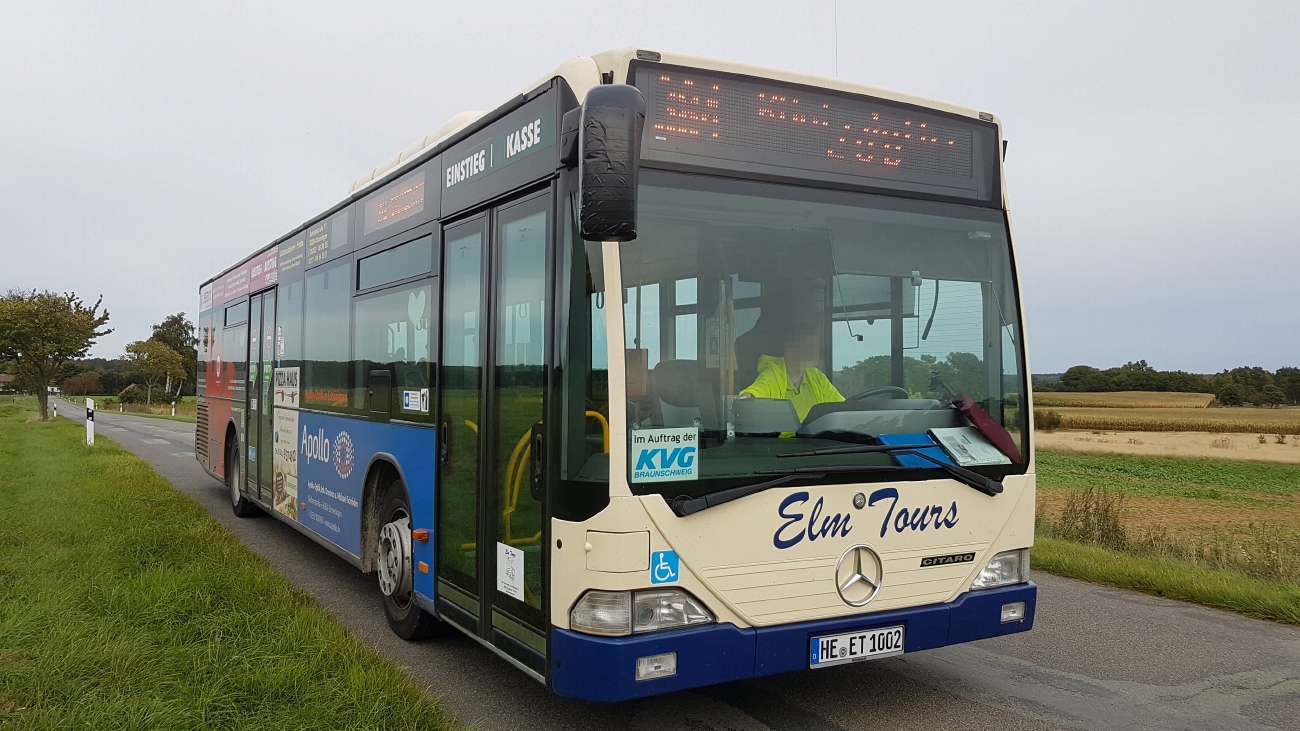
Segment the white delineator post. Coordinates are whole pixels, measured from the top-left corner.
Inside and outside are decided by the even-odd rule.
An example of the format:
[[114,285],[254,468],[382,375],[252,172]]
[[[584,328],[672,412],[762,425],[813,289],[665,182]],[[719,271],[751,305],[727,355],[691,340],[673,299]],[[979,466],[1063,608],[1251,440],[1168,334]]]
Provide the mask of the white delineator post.
[[94,441],[94,400],[88,397],[85,402],[86,406],[86,417],[85,421],[86,427],[86,444],[93,447]]

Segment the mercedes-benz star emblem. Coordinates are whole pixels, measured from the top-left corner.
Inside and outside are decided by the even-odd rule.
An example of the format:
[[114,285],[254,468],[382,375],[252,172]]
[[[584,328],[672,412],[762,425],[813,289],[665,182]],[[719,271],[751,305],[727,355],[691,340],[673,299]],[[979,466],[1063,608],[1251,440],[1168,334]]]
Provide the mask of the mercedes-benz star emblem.
[[850,606],[859,607],[864,606],[872,601],[879,591],[883,577],[883,567],[879,556],[870,546],[860,544],[851,547],[840,557],[836,569],[835,577],[837,590],[843,601]]

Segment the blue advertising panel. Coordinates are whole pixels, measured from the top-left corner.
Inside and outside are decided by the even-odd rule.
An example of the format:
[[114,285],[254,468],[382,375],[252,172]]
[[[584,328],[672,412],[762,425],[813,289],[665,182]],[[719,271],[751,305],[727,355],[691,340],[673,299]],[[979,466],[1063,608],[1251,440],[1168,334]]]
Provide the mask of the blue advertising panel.
[[[434,533],[434,466],[436,437],[433,429],[407,425],[380,423],[303,411],[297,413],[297,520],[302,525],[355,556],[360,556],[361,516],[366,474],[371,463],[386,456],[396,464],[406,484],[412,511],[412,529],[424,528]],[[428,567],[434,566],[432,541],[414,543],[414,558]],[[433,592],[433,575],[416,570],[415,577],[417,591],[428,596]]]

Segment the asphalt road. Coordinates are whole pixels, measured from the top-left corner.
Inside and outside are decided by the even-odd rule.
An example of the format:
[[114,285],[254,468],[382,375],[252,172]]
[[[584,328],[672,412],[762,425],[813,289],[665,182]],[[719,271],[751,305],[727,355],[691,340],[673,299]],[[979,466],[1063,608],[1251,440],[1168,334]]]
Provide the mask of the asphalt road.
[[[302,587],[375,650],[401,664],[462,723],[484,729],[691,729],[695,731],[822,731],[860,729],[1183,729],[1300,730],[1300,630],[1205,608],[1036,573],[1040,589],[1036,628],[1028,633],[884,660],[729,684],[612,706],[561,700],[466,637],[457,636],[421,643],[405,643],[388,632],[374,582],[290,528],[268,517],[243,520],[233,517],[224,487],[201,470],[192,453],[192,424],[98,411],[97,434],[114,440],[143,458],[297,586]],[[85,412],[64,402],[60,414],[79,420]]]

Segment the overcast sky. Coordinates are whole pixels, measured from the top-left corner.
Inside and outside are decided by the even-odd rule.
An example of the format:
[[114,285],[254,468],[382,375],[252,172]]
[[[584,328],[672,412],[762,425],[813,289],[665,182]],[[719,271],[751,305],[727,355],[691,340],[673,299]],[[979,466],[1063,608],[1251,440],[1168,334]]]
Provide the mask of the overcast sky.
[[1156,368],[1211,372],[1240,365],[1300,366],[1300,50],[1300,3],[996,3],[878,3],[818,0],[722,2],[372,2],[70,3],[1,1],[0,6],[0,290],[21,287],[104,295],[116,331],[99,342],[93,354],[112,358],[171,312],[195,314],[199,283],[343,198],[354,179],[464,109],[491,109],[567,58],[622,46],[685,52],[839,77],[959,103],[1000,115],[1009,141],[1006,176],[1023,286],[1032,370],[1052,373],[1080,363],[1106,367],[1144,358]]

